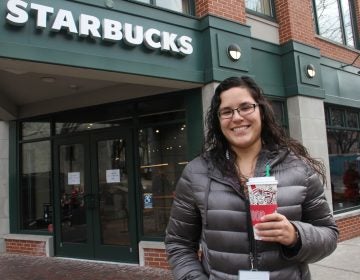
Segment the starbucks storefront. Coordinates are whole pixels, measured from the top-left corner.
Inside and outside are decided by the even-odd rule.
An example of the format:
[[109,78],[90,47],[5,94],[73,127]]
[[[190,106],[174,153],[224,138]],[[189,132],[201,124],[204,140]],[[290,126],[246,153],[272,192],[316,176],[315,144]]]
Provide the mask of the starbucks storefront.
[[[9,176],[1,176],[9,207],[4,229],[6,233],[0,232],[0,250],[36,255],[59,256],[144,264],[144,251],[148,248],[161,249],[176,183],[186,163],[200,151],[203,132],[202,120],[203,116],[201,89],[204,76],[199,38],[200,29],[194,25],[198,21],[180,14],[157,9],[148,5],[123,1],[111,7],[96,1],[48,1],[42,0],[28,1],[11,0],[0,3],[0,80],[3,93],[0,97],[0,129],[8,144],[8,169],[2,168]],[[139,16],[133,13],[135,7]],[[153,18],[163,18],[160,22]]]

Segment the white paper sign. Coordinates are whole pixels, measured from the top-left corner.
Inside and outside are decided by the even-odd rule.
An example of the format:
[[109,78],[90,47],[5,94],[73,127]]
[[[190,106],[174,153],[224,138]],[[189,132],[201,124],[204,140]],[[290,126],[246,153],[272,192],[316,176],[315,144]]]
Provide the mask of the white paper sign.
[[106,182],[109,183],[119,183],[120,181],[120,170],[118,169],[114,169],[110,170],[106,170]]
[[80,172],[69,172],[68,175],[68,185],[80,185]]

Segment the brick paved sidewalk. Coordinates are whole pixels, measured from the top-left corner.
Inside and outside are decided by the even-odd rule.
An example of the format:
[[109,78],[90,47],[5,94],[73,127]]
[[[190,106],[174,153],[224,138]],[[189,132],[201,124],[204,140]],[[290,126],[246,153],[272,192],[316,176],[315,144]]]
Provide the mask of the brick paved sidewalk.
[[171,272],[167,270],[154,268],[142,267],[135,265],[131,265],[111,263],[69,259],[51,257],[53,258],[44,257],[26,256],[10,254],[0,254],[0,280],[65,280],[69,279],[74,280],[132,280],[136,279],[157,280],[172,280]]

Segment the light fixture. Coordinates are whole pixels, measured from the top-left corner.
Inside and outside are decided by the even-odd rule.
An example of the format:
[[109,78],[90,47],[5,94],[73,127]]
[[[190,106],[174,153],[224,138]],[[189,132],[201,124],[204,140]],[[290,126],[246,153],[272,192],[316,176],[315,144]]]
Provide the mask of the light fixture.
[[231,60],[234,61],[238,61],[240,59],[241,55],[241,48],[236,44],[230,44],[227,49],[227,53]]
[[306,66],[306,74],[308,78],[314,78],[316,74],[316,70],[314,65],[313,64],[309,64],[307,65]]

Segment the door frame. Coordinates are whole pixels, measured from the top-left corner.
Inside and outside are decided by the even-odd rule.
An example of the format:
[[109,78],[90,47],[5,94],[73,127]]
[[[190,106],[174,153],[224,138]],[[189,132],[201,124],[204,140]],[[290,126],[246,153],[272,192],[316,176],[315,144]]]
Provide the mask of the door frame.
[[[136,181],[134,151],[133,136],[131,130],[127,129],[112,128],[106,130],[85,132],[86,133],[56,138],[53,143],[54,189],[54,225],[55,255],[59,256],[90,259],[108,260],[135,263],[139,263],[138,247],[137,216]],[[120,138],[125,139],[126,146],[126,166],[128,174],[128,194],[129,228],[130,246],[121,246],[105,245],[101,244],[101,236],[99,204],[99,200],[96,200],[96,209],[86,209],[87,225],[87,242],[83,244],[77,243],[67,243],[63,244],[61,241],[61,223],[60,218],[61,214],[60,199],[60,178],[59,167],[60,169],[59,147],[62,145],[78,143],[84,145],[84,182],[88,187],[86,194],[93,194],[99,190],[98,181],[97,141],[112,139]]]

